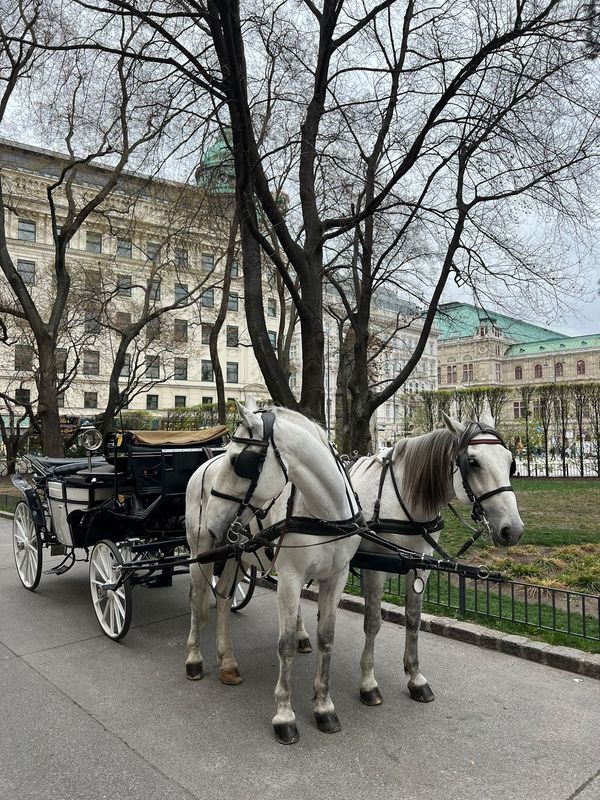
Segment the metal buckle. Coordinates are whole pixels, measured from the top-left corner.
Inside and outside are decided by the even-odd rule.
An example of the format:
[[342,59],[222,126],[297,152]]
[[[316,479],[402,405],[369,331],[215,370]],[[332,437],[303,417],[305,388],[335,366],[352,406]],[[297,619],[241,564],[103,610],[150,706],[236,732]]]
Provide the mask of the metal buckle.
[[477,572],[478,578],[484,580],[488,578],[490,574],[490,570],[487,566],[483,565],[479,565],[477,569]]
[[227,532],[226,537],[230,544],[235,544],[239,543],[240,537],[244,531],[244,527],[238,518],[233,521],[230,526]]

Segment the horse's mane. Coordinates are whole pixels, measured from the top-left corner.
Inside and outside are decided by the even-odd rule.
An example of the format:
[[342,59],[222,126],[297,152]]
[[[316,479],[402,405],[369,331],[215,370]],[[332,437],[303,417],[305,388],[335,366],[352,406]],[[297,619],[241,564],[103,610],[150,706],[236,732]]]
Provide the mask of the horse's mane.
[[399,490],[403,499],[409,509],[418,505],[426,516],[432,517],[451,500],[451,484],[450,479],[457,455],[468,443],[472,436],[481,428],[477,422],[465,422],[465,431],[458,437],[445,427],[423,435],[398,441],[392,452],[392,463],[396,464],[401,460],[402,467]]

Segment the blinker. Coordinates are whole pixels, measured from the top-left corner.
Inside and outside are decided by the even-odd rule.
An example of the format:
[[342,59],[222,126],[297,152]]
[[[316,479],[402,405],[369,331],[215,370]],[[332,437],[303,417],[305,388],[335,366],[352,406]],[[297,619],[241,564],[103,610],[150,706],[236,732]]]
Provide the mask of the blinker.
[[265,454],[261,452],[244,449],[240,454],[231,457],[231,463],[237,476],[244,479],[253,480],[257,479],[262,469]]

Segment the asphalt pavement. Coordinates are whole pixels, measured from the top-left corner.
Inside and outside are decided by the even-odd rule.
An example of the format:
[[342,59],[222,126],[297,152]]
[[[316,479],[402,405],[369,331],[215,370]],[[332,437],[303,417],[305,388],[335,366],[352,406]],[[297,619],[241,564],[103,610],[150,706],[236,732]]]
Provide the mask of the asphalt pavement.
[[[362,617],[349,611],[339,611],[332,671],[332,693],[344,729],[335,735],[320,734],[313,721],[311,704],[314,655],[297,655],[294,666],[294,706],[300,731],[300,743],[287,747],[277,744],[272,734],[273,692],[277,674],[275,596],[269,589],[259,589],[246,609],[233,617],[236,654],[244,682],[236,688],[220,685],[214,642],[214,610],[204,638],[205,678],[199,682],[186,681],[184,668],[188,624],[187,577],[176,578],[172,588],[133,590],[133,627],[119,644],[101,634],[91,607],[85,563],[62,576],[44,575],[36,593],[21,588],[13,563],[9,521],[0,519],[0,799],[7,800],[97,800],[116,797],[131,800],[324,800],[449,800],[600,800],[600,682],[430,634],[421,634],[421,665],[437,696],[433,703],[422,705],[410,700],[401,664],[404,629],[385,622],[378,641],[377,671],[384,698],[382,707],[366,708],[358,700],[358,663],[362,640]],[[303,609],[314,641],[317,608],[307,600]]]

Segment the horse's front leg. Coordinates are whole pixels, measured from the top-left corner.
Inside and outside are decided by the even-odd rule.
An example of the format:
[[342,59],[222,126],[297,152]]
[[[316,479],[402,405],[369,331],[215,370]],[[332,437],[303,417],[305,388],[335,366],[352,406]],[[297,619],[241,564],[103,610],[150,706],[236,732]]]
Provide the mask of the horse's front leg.
[[213,564],[200,565],[193,563],[190,567],[190,609],[191,615],[189,636],[187,642],[186,677],[191,680],[200,680],[203,676],[203,660],[200,649],[200,632],[208,618],[210,602],[210,592],[208,588],[212,578],[213,570]]
[[277,596],[279,620],[279,637],[278,641],[279,675],[274,694],[276,706],[276,712],[272,721],[277,741],[283,744],[292,744],[298,741],[299,737],[295,716],[291,704],[291,676],[293,660],[297,644],[297,625],[302,583],[300,577],[280,574],[278,581]]
[[216,602],[217,618],[216,634],[217,650],[220,668],[219,677],[222,683],[226,685],[237,685],[242,682],[237,663],[234,657],[230,629],[231,608],[232,602],[231,590],[233,582],[237,576],[237,563],[233,558],[226,561],[217,586],[217,598]]
[[362,573],[362,585],[365,604],[364,617],[364,624],[365,642],[360,661],[361,676],[360,683],[360,699],[366,705],[373,706],[380,705],[383,701],[374,672],[374,662],[375,640],[381,628],[382,621],[381,612],[381,601],[384,581],[386,577],[385,573],[365,569]]
[[[406,631],[405,638],[404,671],[409,677],[408,688],[412,698],[420,702],[430,702],[434,700],[435,696],[427,680],[419,670],[418,645],[418,634],[421,622],[422,599],[423,594],[414,591],[415,571],[410,571],[406,577],[406,594],[405,621]],[[418,569],[417,574],[426,583],[429,573]]]
[[330,693],[330,665],[335,632],[336,611],[347,580],[348,569],[344,569],[327,579],[319,581],[317,641],[317,661],[314,685],[314,713],[317,725],[320,731],[328,733],[334,733],[340,731],[341,727]]

